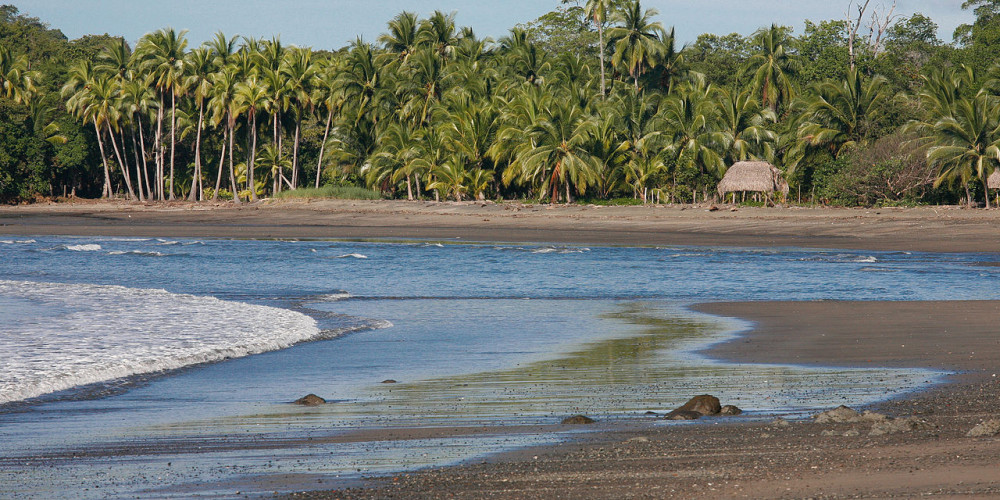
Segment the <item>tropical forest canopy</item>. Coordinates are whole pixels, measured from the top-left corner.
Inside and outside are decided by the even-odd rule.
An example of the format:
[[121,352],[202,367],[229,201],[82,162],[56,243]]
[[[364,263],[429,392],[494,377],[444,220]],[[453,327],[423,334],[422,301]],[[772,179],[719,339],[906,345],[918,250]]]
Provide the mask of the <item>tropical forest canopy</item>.
[[325,186],[363,186],[386,197],[412,199],[522,199],[554,202],[621,200],[637,202],[689,202],[709,198],[728,167],[740,160],[767,160],[779,168],[791,186],[790,200],[851,205],[990,202],[986,179],[1000,164],[1000,72],[993,64],[1000,55],[1000,0],[966,0],[961,7],[975,13],[975,23],[958,27],[951,43],[938,39],[936,23],[921,14],[903,17],[851,3],[855,19],[806,21],[801,34],[786,26],[763,26],[750,36],[705,34],[686,47],[676,45],[668,17],[631,0],[580,0],[554,5],[554,10],[496,40],[478,37],[472,28],[455,26],[454,15],[437,11],[425,18],[406,11],[389,20],[383,35],[334,50],[286,46],[278,38],[258,39],[220,33],[208,41],[189,40],[184,31],[165,28],[145,36],[132,46],[120,37],[104,35],[69,40],[59,31],[9,5],[0,6],[0,201],[28,200],[41,196],[115,197],[136,200],[254,200],[288,191]]

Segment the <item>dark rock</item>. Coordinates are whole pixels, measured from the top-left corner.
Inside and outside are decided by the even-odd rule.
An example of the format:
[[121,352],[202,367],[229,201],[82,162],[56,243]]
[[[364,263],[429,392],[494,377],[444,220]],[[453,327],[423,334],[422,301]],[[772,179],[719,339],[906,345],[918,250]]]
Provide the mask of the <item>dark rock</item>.
[[318,406],[326,403],[326,400],[314,394],[309,394],[293,402],[295,404],[307,406]]
[[388,379],[384,380],[380,383],[387,384],[393,384],[397,383],[397,381],[393,379]]
[[700,395],[694,397],[682,406],[676,409],[675,411],[690,411],[697,412],[704,416],[717,415],[721,409],[720,401],[717,397],[709,395]]
[[719,415],[726,416],[734,416],[742,414],[742,410],[734,405],[726,405],[721,407]]
[[576,415],[574,416],[568,417],[562,420],[561,424],[570,424],[574,425],[585,424],[591,424],[596,421],[584,415]]
[[694,420],[698,419],[704,415],[698,411],[694,411],[678,409],[670,412],[663,418],[669,420]]

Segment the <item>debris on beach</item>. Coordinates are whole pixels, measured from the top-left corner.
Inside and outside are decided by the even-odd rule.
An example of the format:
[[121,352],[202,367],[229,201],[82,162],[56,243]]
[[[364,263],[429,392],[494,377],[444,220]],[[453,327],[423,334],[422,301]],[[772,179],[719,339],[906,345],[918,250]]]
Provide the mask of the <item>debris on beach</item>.
[[670,420],[693,420],[705,416],[733,416],[741,414],[742,410],[733,405],[722,406],[719,399],[714,396],[705,394],[694,397],[680,407],[668,413],[664,418]]
[[981,423],[976,426],[967,433],[966,436],[971,437],[990,437],[1000,435],[1000,420],[996,419],[992,419]]
[[387,379],[380,382],[383,384],[393,384],[397,383],[397,381],[393,379]]
[[595,420],[586,416],[582,415],[576,415],[574,416],[568,417],[562,420],[562,424],[578,425],[585,424],[590,424],[595,423]]
[[875,422],[868,436],[877,436],[907,432],[918,430],[929,430],[934,428],[934,426],[923,420],[916,417],[909,417],[905,418],[889,419],[881,421]]
[[308,406],[318,406],[326,403],[326,400],[314,394],[309,394],[294,401],[294,404]]
[[841,405],[835,409],[820,413],[813,417],[817,423],[847,423],[870,422],[880,422],[888,420],[888,417],[879,413],[868,411],[861,413],[846,406]]

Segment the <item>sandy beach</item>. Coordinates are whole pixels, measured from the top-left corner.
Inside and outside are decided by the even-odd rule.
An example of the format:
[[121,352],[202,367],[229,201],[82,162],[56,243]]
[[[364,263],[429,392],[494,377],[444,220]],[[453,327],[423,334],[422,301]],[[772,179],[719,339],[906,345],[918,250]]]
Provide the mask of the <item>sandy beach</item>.
[[[777,362],[832,366],[880,366],[939,369],[959,372],[933,390],[866,408],[910,424],[903,432],[873,433],[874,422],[830,423],[705,418],[694,425],[667,425],[651,416],[637,416],[630,424],[597,424],[577,440],[561,445],[527,449],[490,458],[484,462],[341,485],[348,488],[294,494],[295,498],[672,498],[847,498],[939,496],[1000,497],[1000,436],[969,437],[965,434],[983,421],[1000,418],[1000,304],[988,301],[938,302],[819,302],[710,303],[696,307],[699,311],[749,320],[756,326],[741,338],[712,348],[711,356],[744,362]],[[77,235],[316,239],[339,238],[572,243],[588,245],[682,245],[834,248],[926,252],[997,252],[1000,248],[1000,212],[946,207],[851,209],[688,207],[612,207],[477,203],[318,201],[206,206],[179,204],[160,206],[117,203],[43,204],[0,208],[0,235]],[[393,430],[400,439],[427,431]]]

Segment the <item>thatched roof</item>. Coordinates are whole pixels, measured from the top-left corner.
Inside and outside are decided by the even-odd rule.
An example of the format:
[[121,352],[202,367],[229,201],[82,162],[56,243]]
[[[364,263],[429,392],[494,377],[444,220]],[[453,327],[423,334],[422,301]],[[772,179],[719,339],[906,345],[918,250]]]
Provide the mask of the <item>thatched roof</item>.
[[741,192],[745,191],[770,193],[778,190],[787,195],[789,188],[780,171],[768,162],[760,161],[742,161],[736,163],[729,168],[717,189],[720,195],[730,192]]
[[996,169],[987,179],[987,185],[989,189],[1000,189],[1000,169]]

